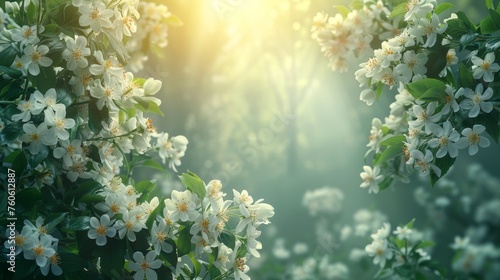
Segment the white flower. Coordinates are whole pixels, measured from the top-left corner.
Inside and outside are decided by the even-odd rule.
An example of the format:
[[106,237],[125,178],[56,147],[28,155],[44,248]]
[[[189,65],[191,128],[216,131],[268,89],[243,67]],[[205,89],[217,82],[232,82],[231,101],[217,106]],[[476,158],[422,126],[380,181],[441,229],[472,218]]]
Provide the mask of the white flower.
[[87,48],[87,41],[86,37],[82,36],[77,36],[76,40],[72,38],[68,38],[66,42],[66,49],[62,53],[62,57],[67,60],[67,68],[72,71],[78,68],[84,68],[88,66],[88,61],[85,57],[91,55],[90,48]]
[[425,75],[427,70],[425,66],[427,62],[428,58],[424,53],[420,53],[416,54],[413,50],[409,51],[406,51],[403,55],[402,63],[396,66],[395,70],[410,79],[414,75]]
[[113,79],[117,81],[123,81],[123,68],[119,66],[118,60],[114,57],[110,56],[105,60],[101,51],[95,51],[94,56],[98,64],[92,64],[89,68],[90,73],[97,76],[99,75],[103,75],[106,82],[107,81]]
[[437,106],[437,102],[430,102],[425,110],[419,105],[415,104],[411,109],[410,113],[415,119],[407,122],[411,128],[420,129],[425,126],[425,132],[428,134],[432,133],[429,128],[429,124],[436,123],[441,117],[440,111],[434,114]]
[[28,65],[28,70],[31,75],[36,76],[40,73],[40,66],[45,67],[49,67],[53,63],[52,59],[45,56],[49,50],[48,46],[42,45],[37,46],[29,45],[24,49],[25,58],[26,56],[29,60]]
[[57,252],[51,247],[53,238],[49,235],[45,235],[41,236],[32,235],[26,242],[26,250],[24,250],[24,258],[31,260],[36,260],[36,264],[40,267],[44,267],[46,264],[49,258],[53,256]]
[[87,234],[90,239],[96,239],[96,244],[99,246],[104,246],[107,242],[107,237],[113,238],[116,234],[116,230],[112,225],[114,221],[110,220],[110,218],[106,213],[100,217],[100,221],[95,217],[90,217],[90,226],[92,227]]
[[421,151],[417,150],[414,150],[410,152],[411,156],[410,158],[407,162],[407,164],[414,164],[414,167],[420,170],[420,174],[421,176],[425,176],[430,174],[430,170],[432,169],[435,174],[439,177],[441,176],[441,170],[431,162],[435,159],[434,158],[432,154],[429,150],[426,150],[425,156]]
[[379,184],[384,180],[384,176],[380,174],[380,166],[375,166],[372,170],[372,167],[366,165],[363,167],[364,171],[360,173],[360,176],[363,182],[362,182],[360,186],[361,188],[365,188],[369,187],[369,193],[373,192],[374,193],[378,193],[379,189]]
[[27,69],[30,59],[29,61],[29,57],[25,56],[19,57],[16,55],[16,57],[13,62],[11,66],[11,68],[21,71],[24,76],[27,75]]
[[485,148],[490,146],[490,142],[488,138],[479,135],[487,129],[482,125],[477,124],[472,127],[474,128],[465,128],[462,132],[463,137],[458,140],[457,143],[458,148],[461,149],[465,148],[469,145],[469,155],[475,155],[478,151],[478,146]]
[[34,95],[31,95],[29,100],[22,100],[18,103],[17,110],[18,108],[21,112],[17,114],[12,115],[11,119],[13,120],[11,121],[21,121],[26,122],[30,120],[32,115],[38,115],[43,111],[43,107],[37,102]]
[[401,240],[406,239],[410,239],[412,235],[413,232],[414,231],[406,226],[402,227],[398,226],[396,230],[393,231],[394,234],[398,236],[396,237]]
[[113,25],[118,40],[122,40],[124,35],[129,37],[137,31],[137,26],[134,18],[139,18],[139,13],[129,5],[124,5],[121,11],[117,8],[114,9],[115,19]]
[[169,253],[173,251],[173,246],[165,241],[169,238],[171,238],[169,226],[166,223],[165,219],[159,218],[157,223],[156,220],[153,224],[151,235],[151,242],[155,252],[159,255],[162,250],[166,252],[167,253]]
[[470,238],[466,236],[465,237],[455,236],[454,241],[454,243],[449,246],[455,250],[457,250],[464,249],[468,247],[470,243]]
[[57,140],[54,133],[50,132],[48,129],[47,124],[44,122],[37,127],[31,123],[27,123],[23,125],[23,130],[25,133],[20,138],[20,140],[26,143],[30,143],[29,151],[33,155],[37,154],[41,149],[44,146],[52,145],[56,144]]
[[231,262],[230,258],[233,252],[233,250],[232,249],[227,247],[224,243],[221,243],[218,248],[217,258],[216,259],[213,264],[223,273],[227,271],[228,267]]
[[48,258],[48,260],[45,266],[41,267],[40,270],[44,276],[47,276],[50,270],[53,274],[57,276],[62,275],[62,270],[60,266],[59,265],[61,261],[60,258],[59,254],[57,252],[57,247],[58,243],[56,242],[52,244],[52,249],[54,249],[55,253],[55,254]]
[[461,109],[460,108],[456,99],[460,96],[457,90],[457,96],[456,96],[452,87],[448,85],[446,85],[445,93],[447,94],[445,97],[444,102],[445,104],[441,110],[441,113],[444,115],[448,114],[451,110],[453,108],[453,112],[457,112]]
[[171,199],[165,199],[166,208],[171,212],[170,218],[174,221],[180,220],[184,222],[187,221],[194,221],[199,214],[196,209],[196,204],[193,200],[192,193],[188,190],[182,192],[176,191],[178,190],[173,190],[171,195]]
[[393,257],[393,253],[391,249],[388,247],[388,243],[386,239],[379,239],[375,240],[370,244],[365,247],[365,251],[369,256],[374,257],[373,262],[375,265],[379,263],[380,267],[384,267],[387,261]]
[[369,142],[366,146],[370,148],[370,151],[374,151],[377,153],[379,152],[381,147],[380,142],[381,142],[383,137],[382,124],[381,120],[377,118],[373,118],[375,119],[372,119],[372,127],[370,131]]
[[33,95],[35,99],[42,108],[49,108],[55,111],[55,110],[59,110],[64,109],[65,111],[65,105],[63,104],[58,104],[57,101],[57,94],[55,89],[51,88],[43,95],[40,91],[36,90],[33,94]]
[[250,267],[246,264],[248,258],[244,257],[240,258],[241,257],[237,257],[239,249],[241,245],[241,241],[237,240],[235,246],[235,247],[231,255],[231,259],[233,262],[234,269],[234,273],[233,276],[235,280],[250,280],[250,277],[245,274],[249,271]]
[[247,232],[247,244],[246,242],[247,251],[253,256],[259,258],[260,254],[257,250],[263,249],[262,248],[262,243],[256,240],[261,235],[261,231],[259,231],[252,227],[250,227]]
[[391,227],[390,223],[386,222],[385,222],[382,227],[378,229],[375,233],[371,234],[371,238],[374,240],[382,240],[388,238],[391,232]]
[[247,230],[251,227],[257,227],[261,224],[269,224],[270,222],[268,219],[274,216],[274,208],[270,205],[266,203],[261,203],[262,200],[258,200],[253,204],[246,207],[240,207],[240,210],[243,217],[238,224],[235,229],[236,233],[242,232],[244,228],[248,227]]
[[458,149],[456,143],[460,137],[459,133],[456,131],[454,129],[449,121],[446,121],[442,127],[436,124],[431,124],[430,129],[432,133],[436,138],[430,139],[428,143],[429,147],[434,148],[440,147],[439,148],[436,153],[436,158],[441,158],[448,154],[453,158],[457,157],[458,153]]
[[90,26],[95,33],[99,33],[103,28],[111,28],[112,24],[109,18],[113,15],[113,11],[106,8],[105,4],[101,2],[89,2],[91,3],[86,3],[78,7],[78,9],[81,14],[79,18],[79,24],[82,26]]
[[136,262],[129,262],[129,268],[133,271],[137,272],[133,275],[134,280],[143,280],[145,276],[147,280],[157,280],[157,273],[153,270],[162,267],[162,261],[156,259],[157,255],[154,251],[149,251],[144,258],[144,254],[138,251],[133,254],[133,258]]
[[437,34],[442,34],[447,28],[447,23],[440,24],[440,20],[437,14],[433,13],[430,21],[425,17],[421,18],[419,22],[419,27],[427,37],[427,39],[423,47],[433,47],[436,42],[437,38]]
[[63,140],[58,143],[60,143],[60,147],[56,147],[53,152],[54,158],[59,159],[63,158],[63,165],[68,167],[72,165],[73,163],[73,155],[82,153],[81,142],[82,141],[78,139],[74,139],[70,143],[69,140]]
[[72,118],[66,119],[66,112],[65,108],[59,108],[55,111],[49,110],[44,110],[45,116],[45,122],[48,126],[52,126],[51,130],[54,130],[56,135],[58,139],[63,140],[69,140],[69,133],[66,129],[74,128],[75,124],[75,120],[71,119]]
[[473,72],[473,76],[475,79],[479,79],[482,77],[485,82],[493,82],[494,78],[494,74],[500,70],[500,66],[495,62],[495,53],[491,52],[486,54],[484,60],[476,56],[472,56],[471,60],[474,65],[472,67]]
[[360,94],[360,100],[364,102],[369,106],[370,106],[375,102],[376,96],[375,91],[371,88],[365,88]]
[[94,86],[90,87],[90,93],[93,97],[98,99],[96,103],[97,108],[100,110],[105,106],[109,108],[109,110],[114,112],[118,111],[118,107],[116,106],[115,102],[121,100],[120,93],[121,95],[121,90],[117,82],[105,78],[106,82],[104,82],[104,87],[99,79],[95,81]]
[[407,11],[404,18],[405,21],[413,20],[423,18],[434,9],[434,5],[436,4],[436,0],[409,0],[407,4],[406,5],[406,11]]
[[[13,29],[12,32],[12,39],[17,42],[21,42],[21,45],[33,44],[32,45],[36,44],[40,41],[38,37],[37,36],[37,26],[35,25],[30,27],[25,25],[19,29]],[[41,33],[43,30],[43,26],[41,26],[40,31]]]
[[483,87],[482,83],[478,83],[474,93],[471,89],[466,88],[462,91],[466,98],[459,104],[463,109],[470,110],[468,114],[469,118],[474,118],[478,116],[481,111],[488,113],[493,110],[493,104],[490,102],[485,102],[493,96],[493,89],[488,87],[483,93]]
[[115,227],[118,232],[120,239],[123,239],[126,234],[129,241],[133,242],[137,239],[135,233],[140,231],[147,226],[141,221],[137,219],[135,213],[137,212],[133,210],[131,211],[125,210],[122,214],[122,220],[117,220]]

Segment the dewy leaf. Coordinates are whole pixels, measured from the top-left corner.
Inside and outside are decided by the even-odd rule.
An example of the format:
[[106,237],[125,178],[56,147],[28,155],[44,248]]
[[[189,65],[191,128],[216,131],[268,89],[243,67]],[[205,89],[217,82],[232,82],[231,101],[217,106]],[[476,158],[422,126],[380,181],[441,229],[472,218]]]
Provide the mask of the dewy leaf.
[[426,78],[415,82],[407,84],[407,89],[413,97],[417,98],[418,99],[428,90],[432,88],[434,88],[445,91],[446,87],[445,83],[439,80],[430,78]]
[[181,181],[187,189],[196,194],[197,194],[200,199],[203,199],[206,195],[206,190],[204,182],[195,174],[189,171],[187,172],[189,173],[184,173],[180,176],[179,177]]
[[400,16],[404,16],[406,13],[407,12],[406,7],[407,3],[402,3],[400,4],[394,8],[394,10],[390,13],[389,18],[392,19],[393,19]]
[[447,10],[453,7],[453,4],[444,2],[445,3],[440,3],[436,8],[434,11],[434,13],[438,15]]
[[388,161],[389,160],[402,154],[403,153],[402,148],[404,144],[402,141],[401,143],[392,145],[388,147],[383,151],[381,155],[378,159],[374,164],[376,166]]

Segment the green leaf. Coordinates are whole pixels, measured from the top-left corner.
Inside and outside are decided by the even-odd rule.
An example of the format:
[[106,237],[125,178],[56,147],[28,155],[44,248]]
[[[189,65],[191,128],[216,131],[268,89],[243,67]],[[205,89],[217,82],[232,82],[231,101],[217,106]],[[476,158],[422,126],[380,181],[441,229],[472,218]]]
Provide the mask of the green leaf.
[[9,46],[0,52],[0,65],[8,67],[10,67],[16,58],[17,52],[13,47]]
[[121,277],[125,261],[126,243],[126,239],[121,240],[113,238],[107,238],[107,243],[103,248],[100,261],[102,270],[105,274],[109,276],[113,279],[117,279]]
[[404,144],[404,143],[400,142],[402,143],[392,145],[388,147],[383,151],[381,155],[378,159],[374,164],[374,166],[376,166],[388,161],[389,160],[398,156],[402,154],[403,153],[402,148]]
[[13,122],[7,125],[6,125],[2,132],[0,134],[0,144],[5,144],[13,141],[23,134],[24,133],[23,128],[23,123],[21,122]]
[[379,185],[379,191],[381,191],[388,188],[392,184],[393,180],[393,177],[386,177]]
[[78,216],[78,217],[70,219],[70,220],[66,226],[66,229],[70,230],[81,231],[89,230],[91,228],[90,225],[90,217],[86,216]]
[[189,255],[189,259],[190,257],[192,264],[193,262],[193,272],[191,275],[191,279],[195,279],[200,275],[201,271],[201,266],[200,262],[196,259],[193,252],[192,251]]
[[475,83],[472,72],[466,67],[464,63],[461,63],[459,70],[459,79],[458,83],[460,87],[464,87],[472,89],[475,88]]
[[78,184],[77,188],[72,192],[68,192],[68,197],[72,200],[78,200],[83,196],[87,194],[94,194],[95,191],[103,187],[102,186],[102,185],[96,181],[92,180],[89,180]]
[[53,214],[46,219],[45,222],[47,224],[46,229],[49,232],[59,224],[63,221],[68,213],[55,213],[57,214]]
[[418,99],[428,90],[432,88],[438,89],[443,91],[447,88],[446,87],[445,83],[439,80],[430,78],[426,78],[412,83],[407,84],[407,89],[410,93],[411,95],[417,99]]
[[383,146],[389,146],[400,143],[404,142],[406,139],[404,135],[395,135],[397,136],[393,136],[382,141],[381,141],[380,145]]
[[165,207],[164,199],[163,198],[159,198],[159,204],[150,214],[146,222],[146,227],[147,225],[148,229],[152,230],[152,226],[154,222],[158,216],[163,214],[163,211]]
[[179,236],[176,243],[178,250],[178,256],[180,257],[184,255],[189,254],[191,251],[191,240],[192,236],[190,233],[190,227],[185,227],[180,231],[179,232]]
[[97,194],[86,194],[82,196],[78,201],[84,203],[95,203],[102,202],[106,199],[102,196]]
[[480,21],[480,26],[481,34],[485,35],[486,34],[490,34],[495,32],[498,30],[493,20],[490,16],[488,16],[486,17]]
[[458,18],[463,24],[466,30],[470,32],[474,32],[476,31],[474,26],[473,24],[464,12],[460,11],[459,10],[456,14]]
[[39,165],[41,163],[48,157],[49,151],[48,147],[46,146],[42,146],[42,147],[38,153],[34,155],[32,155],[30,154],[29,160],[30,166],[35,167]]
[[56,84],[56,76],[55,71],[53,67],[40,67],[40,72],[37,76],[33,76],[31,80],[33,84],[33,86],[43,93],[47,91],[51,88]]
[[181,19],[178,16],[172,15],[171,16],[167,18],[167,24],[171,26],[182,26],[184,24]]
[[334,8],[338,10],[337,11],[341,14],[343,18],[346,18],[349,13],[351,12],[350,9],[343,5],[334,5]]
[[38,208],[34,206],[36,205],[40,202],[42,198],[42,194],[40,190],[35,188],[28,188],[20,191],[16,193],[16,212],[20,213],[24,212],[37,211]]
[[389,19],[393,19],[400,16],[404,16],[406,13],[407,12],[406,7],[407,3],[401,3],[393,9],[389,16]]
[[161,171],[166,171],[165,167],[161,164],[153,160],[149,159],[143,162],[142,161],[142,165],[148,167]]
[[21,178],[25,171],[27,167],[27,163],[26,154],[23,152],[25,151],[20,150],[20,153],[16,156],[12,162],[12,167],[11,167],[16,173],[16,177],[18,181]]
[[381,82],[378,82],[376,89],[375,88],[376,97],[377,101],[379,99],[382,93],[384,86],[385,85]]
[[219,238],[220,242],[224,243],[228,248],[235,248],[236,240],[236,238],[233,233],[230,232],[226,230],[225,230],[220,234]]
[[453,4],[444,2],[442,3],[441,3],[435,8],[434,13],[438,15],[447,10],[453,7]]
[[500,14],[496,11],[492,9],[489,9],[489,16],[491,17],[492,21],[496,28],[496,30],[500,30]]
[[494,140],[498,145],[499,141],[500,133],[500,128],[499,123],[500,115],[499,117],[500,112],[493,110],[493,111],[487,114],[481,114],[477,117],[474,120],[474,124],[480,124],[486,127],[486,131]]
[[161,110],[158,105],[154,102],[146,98],[140,97],[135,97],[134,100],[135,100],[139,103],[138,104],[135,104],[136,108],[144,112],[150,113],[154,113],[159,115],[164,116],[163,112]]
[[415,218],[414,218],[406,224],[405,225],[406,228],[411,229],[413,228],[415,220]]
[[455,162],[455,158],[451,158],[448,154],[442,158],[436,158],[435,163],[436,166],[441,169],[441,175],[439,178],[431,169],[430,176],[431,185],[434,186],[437,181],[446,174],[454,163]]
[[65,274],[72,272],[81,271],[87,268],[86,262],[83,258],[76,254],[71,253],[64,250],[65,251],[58,252],[61,261],[59,265]]
[[416,249],[432,247],[435,246],[435,243],[431,241],[421,241],[423,242],[419,242],[415,247]]
[[494,9],[493,0],[485,0],[485,4],[488,9]]
[[431,102],[434,101],[440,101],[444,99],[447,95],[445,91],[445,90],[438,88],[429,88],[420,98],[420,100]]
[[28,6],[26,11],[26,15],[28,19],[28,22],[31,26],[31,24],[35,24],[37,20],[37,9],[33,1],[30,1],[29,5]]
[[196,194],[197,194],[200,199],[202,199],[206,196],[206,192],[205,183],[194,173],[189,171],[186,173],[184,173],[180,176],[179,177],[181,181],[187,189]]
[[354,10],[359,10],[363,9],[364,5],[362,0],[354,0],[350,3],[349,7],[353,9]]
[[0,65],[0,72],[6,74],[12,78],[18,78],[22,76],[22,72],[20,71],[6,66]]
[[456,18],[457,19],[451,19],[447,22],[448,26],[445,32],[448,36],[452,37],[452,39],[457,40],[464,34],[469,32],[468,31],[465,26],[460,19]]
[[135,184],[134,188],[136,189],[137,193],[149,193],[155,189],[156,185],[156,180],[143,180],[145,181],[141,181]]

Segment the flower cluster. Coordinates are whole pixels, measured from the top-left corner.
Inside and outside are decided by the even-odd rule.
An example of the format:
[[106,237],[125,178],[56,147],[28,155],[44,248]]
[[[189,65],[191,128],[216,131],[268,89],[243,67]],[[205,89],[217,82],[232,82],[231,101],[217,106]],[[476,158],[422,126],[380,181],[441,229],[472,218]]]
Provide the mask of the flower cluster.
[[346,72],[348,68],[349,60],[353,57],[359,57],[363,58],[369,54],[372,50],[371,45],[373,41],[380,40],[384,40],[400,33],[398,22],[390,23],[388,19],[391,7],[381,0],[370,0],[354,5],[353,11],[343,6],[337,6],[341,12],[332,17],[323,12],[318,12],[313,20],[313,25],[311,31],[312,38],[316,40],[320,46],[323,53],[329,60],[331,69],[334,71]]
[[[490,48],[488,40],[494,40],[487,27],[483,26],[479,35],[477,29],[463,13],[454,14],[443,22],[438,15],[453,5],[446,3],[438,5],[432,0],[422,1],[409,1],[396,7],[389,17],[403,27],[400,34],[381,43],[381,48],[374,50],[374,56],[360,65],[361,69],[355,72],[355,76],[361,87],[365,87],[360,94],[360,99],[369,105],[373,104],[385,88],[397,88],[394,102],[390,104],[390,114],[383,120],[373,118],[369,139],[367,155],[373,155],[373,163],[365,166],[364,171],[360,174],[363,181],[361,187],[375,193],[390,186],[393,181],[409,182],[408,176],[416,169],[420,175],[429,177],[432,184],[448,172],[458,155],[460,149],[466,149],[471,156],[477,154],[479,149],[490,146],[490,135],[496,142],[499,136],[498,122],[499,110],[494,108],[499,99],[494,81],[500,67],[496,61],[496,48]],[[486,39],[486,43],[462,40],[463,27]],[[464,49],[471,50],[468,57],[459,62],[457,52]]]
[[322,213],[328,214],[332,214],[340,212],[342,208],[342,202],[344,199],[344,194],[340,189],[326,186],[321,188],[306,192],[303,197],[302,204],[308,209],[311,216],[315,216]]
[[[452,260],[451,265],[454,273],[458,276],[465,278],[480,274],[486,279],[495,279],[500,269],[497,264],[500,253],[496,233],[500,224],[500,216],[496,210],[500,204],[500,193],[498,189],[500,180],[489,173],[479,164],[471,164],[467,169],[465,178],[458,183],[444,178],[437,183],[431,194],[426,188],[420,187],[414,191],[415,200],[424,208],[432,227],[435,231],[435,236],[451,244],[450,249],[454,251],[455,255]],[[451,224],[457,229],[452,232],[448,230]],[[459,221],[450,219],[457,216],[461,217]]]
[[[60,263],[60,256],[58,252],[58,246],[59,240],[51,235],[53,228],[52,226],[45,223],[43,217],[38,217],[34,224],[28,220],[24,220],[24,225],[20,233],[16,231],[12,234],[10,229],[7,230],[6,235],[9,236],[15,236],[16,255],[23,253],[23,257],[27,260],[34,260],[42,273],[45,277],[51,272],[52,274],[57,276],[62,274],[62,270],[59,265]],[[7,241],[5,241],[5,247],[9,249],[12,245]]]
[[67,278],[94,278],[101,274],[106,278],[156,279],[159,274],[193,279],[199,277],[201,264],[211,278],[223,278],[231,274],[237,279],[249,279],[247,261],[251,256],[258,258],[261,247],[259,225],[268,224],[274,213],[273,207],[260,199],[255,201],[246,191],[234,191],[234,200],[226,200],[220,181],[214,180],[207,185],[192,172],[185,173],[179,178],[187,190],[174,190],[165,197],[156,197],[156,182],[148,180],[135,182],[133,174],[136,167],[148,167],[168,174],[164,164],[175,172],[187,150],[188,138],[157,131],[148,113],[162,114],[160,109],[161,101],[156,95],[162,87],[162,81],[152,78],[138,78],[128,69],[140,69],[149,49],[162,48],[167,45],[166,24],[181,25],[180,20],[169,12],[165,5],[136,1],[35,1],[7,2],[5,11],[0,7],[0,151],[2,174],[7,174],[7,169],[16,171],[16,217],[24,221],[24,228],[8,229],[5,236],[15,236],[16,254],[23,252],[23,257],[15,260],[28,269],[18,272],[15,277],[29,278],[41,273],[59,275],[64,273]]
[[434,245],[429,241],[423,241],[424,235],[413,228],[413,221],[403,226],[398,226],[397,229],[391,232],[391,225],[387,222],[380,228],[375,233],[371,234],[372,242],[365,247],[366,253],[373,258],[373,264],[380,266],[380,271],[374,276],[382,278],[392,276],[397,278],[400,277],[404,278],[413,275],[422,275],[426,268],[434,268],[429,253],[424,248]]

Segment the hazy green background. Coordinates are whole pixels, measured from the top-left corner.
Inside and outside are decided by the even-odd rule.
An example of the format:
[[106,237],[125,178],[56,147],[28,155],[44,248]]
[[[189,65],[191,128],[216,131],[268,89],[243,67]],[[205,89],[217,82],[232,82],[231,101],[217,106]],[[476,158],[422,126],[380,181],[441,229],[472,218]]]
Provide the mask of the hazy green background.
[[[172,0],[165,4],[185,22],[184,26],[169,28],[169,44],[162,59],[149,61],[145,74],[164,80],[161,106],[167,118],[156,120],[156,127],[173,135],[183,134],[191,141],[179,172],[188,169],[197,173],[205,180],[221,179],[227,193],[233,189],[247,189],[254,198],[263,198],[275,207],[276,214],[272,221],[281,236],[285,236],[290,243],[313,240],[312,222],[301,203],[304,191],[328,185],[341,188],[346,196],[344,203],[344,218],[350,219],[354,211],[362,207],[380,210],[388,215],[393,226],[417,217],[417,227],[426,224],[425,215],[413,200],[413,189],[420,184],[430,188],[428,181],[413,176],[412,184],[396,186],[377,195],[369,195],[367,190],[358,188],[372,117],[386,117],[394,95],[387,94],[371,108],[359,100],[359,88],[353,74],[361,60],[353,64],[347,73],[335,73],[331,71],[316,42],[310,38],[309,30],[312,17],[320,10],[334,15],[335,9],[331,6],[348,1],[310,1],[307,10],[301,1],[240,0],[242,4],[222,15],[217,13],[209,0]],[[472,161],[480,161],[491,174],[500,174],[500,168],[497,160],[500,153],[499,145],[494,144],[489,149],[481,151],[472,159],[463,150],[451,175],[456,180],[461,180],[465,169]],[[480,1],[454,1],[455,10],[464,9],[476,21],[486,10]],[[295,117],[281,123],[276,115],[291,114]],[[264,244],[265,252],[272,244]]]

